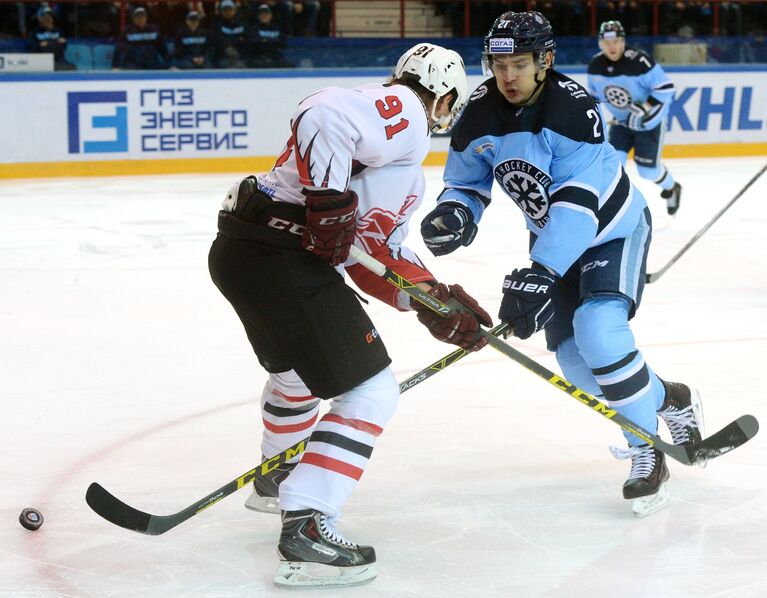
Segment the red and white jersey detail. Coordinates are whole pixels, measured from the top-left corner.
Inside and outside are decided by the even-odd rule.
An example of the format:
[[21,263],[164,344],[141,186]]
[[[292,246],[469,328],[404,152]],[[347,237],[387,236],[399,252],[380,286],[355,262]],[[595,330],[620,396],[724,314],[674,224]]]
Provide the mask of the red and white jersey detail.
[[291,135],[284,150],[270,173],[260,176],[259,181],[277,200],[304,204],[303,187],[333,189],[342,192],[347,189],[351,177],[353,161],[372,167],[421,165],[429,150],[428,122],[423,104],[412,89],[399,85],[372,84],[350,89],[331,87],[319,91],[303,100],[299,105],[291,121]]
[[[410,219],[422,203],[425,186],[425,181],[421,164],[404,166],[389,166],[378,168],[368,168],[352,178],[349,188],[354,190],[360,198],[360,206],[358,210],[356,246],[412,282],[433,281],[434,277],[411,249],[402,245],[408,234]],[[351,259],[344,264],[344,268],[358,287],[364,292],[402,311],[409,310],[409,298],[383,279]]]
[[[292,133],[286,147],[271,172],[261,175],[258,180],[260,189],[276,200],[304,204],[303,189],[307,187],[338,190],[353,189],[359,197],[356,246],[413,282],[433,281],[433,277],[413,251],[402,245],[408,230],[408,220],[422,203],[425,186],[422,164],[430,148],[428,122],[423,103],[410,88],[400,85],[373,84],[351,89],[326,88],[310,96],[300,103],[292,119]],[[409,300],[387,282],[350,260],[343,266],[362,291],[401,310],[409,310]]]

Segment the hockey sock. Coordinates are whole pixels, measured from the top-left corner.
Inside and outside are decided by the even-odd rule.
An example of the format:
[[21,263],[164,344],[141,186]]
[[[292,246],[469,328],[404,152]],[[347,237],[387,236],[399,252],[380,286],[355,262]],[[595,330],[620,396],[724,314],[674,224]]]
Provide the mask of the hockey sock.
[[[265,385],[261,398],[262,418],[264,427],[261,448],[263,456],[270,457],[280,453],[309,435],[318,418],[320,400],[312,394],[298,376],[294,370],[271,375]],[[290,461],[298,461],[298,457]]]
[[601,388],[598,385],[592,373],[591,369],[586,363],[578,350],[574,337],[569,337],[558,345],[556,351],[556,359],[562,370],[566,379],[573,384],[600,399],[604,398]]
[[645,176],[640,169],[638,169],[641,175],[647,178],[654,178],[653,182],[658,185],[664,190],[669,190],[673,188],[675,181],[674,177],[665,165],[660,165],[654,169],[647,169],[652,171]]
[[291,474],[280,486],[280,509],[290,511],[306,509],[315,509],[333,519],[339,516],[341,509],[362,475],[373,450],[374,443],[393,414],[399,398],[399,386],[390,368],[387,368],[350,391],[334,399],[330,410],[317,424],[301,460]]
[[[620,297],[602,297],[588,300],[576,311],[574,321],[575,337],[578,348],[603,393],[608,405],[643,428],[657,434],[657,421],[656,410],[661,406],[664,396],[662,383],[645,362],[641,353],[636,347],[635,340],[628,324],[628,301]],[[630,445],[635,446],[646,442],[631,434],[623,431]]]

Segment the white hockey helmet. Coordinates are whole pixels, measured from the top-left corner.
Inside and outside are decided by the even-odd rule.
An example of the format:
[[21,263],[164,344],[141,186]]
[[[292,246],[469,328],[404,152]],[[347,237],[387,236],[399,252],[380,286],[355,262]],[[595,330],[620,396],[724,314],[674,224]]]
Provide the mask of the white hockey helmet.
[[[413,76],[421,86],[435,94],[435,98],[430,116],[433,122],[432,132],[443,133],[449,130],[468,98],[468,84],[463,60],[457,52],[429,43],[419,43],[411,48],[400,57],[394,71],[393,76],[398,79],[408,74]],[[453,90],[457,91],[457,96],[450,106],[450,115],[437,117],[435,112],[439,99]]]

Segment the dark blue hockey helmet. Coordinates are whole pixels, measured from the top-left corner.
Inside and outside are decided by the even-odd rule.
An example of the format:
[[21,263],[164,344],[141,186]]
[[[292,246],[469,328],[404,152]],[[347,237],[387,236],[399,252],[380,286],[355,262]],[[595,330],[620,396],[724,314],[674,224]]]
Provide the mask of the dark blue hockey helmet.
[[487,74],[491,74],[491,55],[496,54],[516,54],[533,53],[538,60],[539,68],[545,67],[545,53],[551,51],[554,58],[557,51],[552,28],[548,20],[540,13],[536,11],[520,12],[509,11],[498,17],[495,21],[484,39],[483,52],[483,69]]
[[599,40],[608,39],[625,38],[625,30],[622,24],[618,20],[604,21],[600,26],[598,37]]

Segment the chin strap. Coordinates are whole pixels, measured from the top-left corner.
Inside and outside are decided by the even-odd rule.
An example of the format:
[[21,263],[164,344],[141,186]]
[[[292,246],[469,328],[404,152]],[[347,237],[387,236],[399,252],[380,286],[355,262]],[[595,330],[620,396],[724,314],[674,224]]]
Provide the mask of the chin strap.
[[[515,106],[521,108],[528,107],[535,103],[543,88],[543,84],[545,83],[546,76],[545,71],[548,69],[545,69],[536,73],[535,82],[536,80],[536,86],[533,92],[528,100],[521,104]],[[539,80],[538,77],[538,73],[543,73],[543,77]]]

